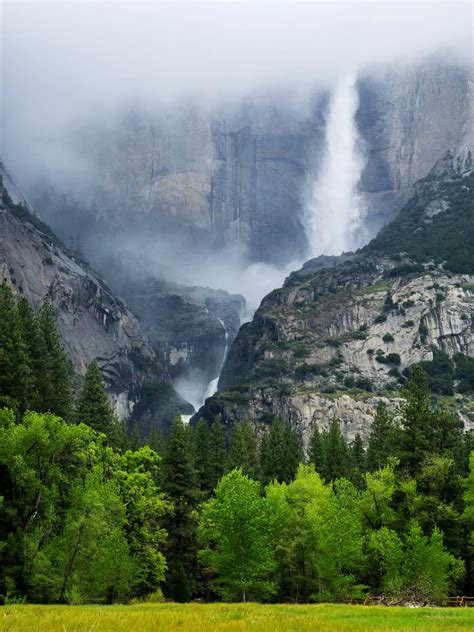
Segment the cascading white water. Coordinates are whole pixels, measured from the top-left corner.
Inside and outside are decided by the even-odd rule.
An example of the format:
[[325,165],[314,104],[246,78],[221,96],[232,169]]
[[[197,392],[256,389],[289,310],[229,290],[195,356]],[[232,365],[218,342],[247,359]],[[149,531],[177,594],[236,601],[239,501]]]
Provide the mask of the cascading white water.
[[225,346],[223,355],[218,374],[209,384],[203,402],[217,392],[218,383],[221,372],[228,352],[228,331],[226,326],[222,319],[218,318],[218,319],[222,326],[224,330],[225,334]]
[[[217,392],[218,382],[228,352],[229,344],[229,334],[226,326],[224,322],[221,318],[217,317],[225,333],[225,344],[222,359],[220,363],[217,376],[209,382],[204,393],[200,388],[200,383],[193,383],[193,380],[186,380],[184,384],[179,382],[175,383],[175,387],[186,400],[190,402],[196,413],[204,404],[206,399],[210,397]],[[181,415],[182,420],[187,424],[193,415]]]
[[363,221],[367,210],[358,189],[361,173],[366,161],[360,147],[355,119],[358,106],[358,98],[355,75],[346,75],[338,82],[331,99],[327,118],[325,135],[326,145],[319,173],[310,185],[305,215],[306,233],[310,249],[309,256],[338,254],[359,247],[364,241]]

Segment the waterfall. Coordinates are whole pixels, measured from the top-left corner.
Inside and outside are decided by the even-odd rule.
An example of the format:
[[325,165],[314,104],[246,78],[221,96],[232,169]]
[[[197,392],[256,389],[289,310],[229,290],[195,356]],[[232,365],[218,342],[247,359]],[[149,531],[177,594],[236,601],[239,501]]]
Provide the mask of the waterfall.
[[[196,383],[193,379],[189,379],[179,382],[175,382],[174,386],[181,395],[190,402],[194,409],[195,414],[204,404],[206,399],[212,396],[217,390],[219,378],[229,349],[229,334],[225,323],[221,318],[217,317],[224,331],[225,337],[225,345],[217,376],[212,379],[207,385],[205,391],[201,390],[201,382]],[[187,424],[193,415],[181,415],[182,420]]]
[[309,245],[310,256],[338,254],[357,248],[364,243],[363,221],[367,210],[358,189],[361,174],[366,162],[361,150],[355,118],[358,107],[358,98],[355,75],[346,75],[340,79],[332,95],[326,120],[325,141],[325,149],[318,175],[310,184],[305,215],[306,233]]
[[207,399],[217,392],[218,383],[221,372],[228,352],[228,331],[226,326],[222,319],[218,317],[218,319],[222,326],[224,330],[225,334],[225,346],[223,355],[222,360],[220,364],[218,375],[212,380],[210,382],[206,391],[204,398],[203,405],[206,398]]

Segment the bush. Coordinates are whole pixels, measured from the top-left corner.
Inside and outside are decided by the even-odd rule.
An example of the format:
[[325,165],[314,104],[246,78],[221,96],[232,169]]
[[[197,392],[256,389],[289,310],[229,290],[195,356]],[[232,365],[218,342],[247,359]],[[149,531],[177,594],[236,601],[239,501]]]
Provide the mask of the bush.
[[387,318],[386,315],[382,314],[380,314],[374,319],[374,323],[378,324],[381,323],[385,322]]
[[474,393],[474,358],[461,354],[456,354],[454,357],[454,361],[456,365],[454,376],[455,379],[459,381],[458,388],[459,392],[464,393]]
[[394,338],[392,334],[388,333],[386,333],[382,338],[385,343],[389,343],[394,341]]
[[427,375],[430,389],[433,393],[451,396],[454,392],[453,388],[454,370],[453,363],[447,354],[436,350],[433,354],[433,360],[420,362],[420,365],[424,370]]

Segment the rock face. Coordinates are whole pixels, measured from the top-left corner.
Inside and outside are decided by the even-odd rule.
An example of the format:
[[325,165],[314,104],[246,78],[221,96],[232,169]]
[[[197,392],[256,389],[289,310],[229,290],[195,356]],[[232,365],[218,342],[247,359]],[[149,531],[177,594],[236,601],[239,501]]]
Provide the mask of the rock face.
[[[317,177],[320,158],[324,149],[324,118],[329,94],[321,91],[314,95],[311,105],[304,108],[289,107],[282,97],[253,103],[248,100],[230,110],[206,112],[191,108],[129,115],[116,126],[82,130],[76,150],[82,159],[93,160],[94,183],[83,196],[82,206],[94,211],[90,222],[74,221],[74,216],[86,212],[78,207],[68,209],[68,223],[64,225],[64,199],[42,203],[43,193],[34,199],[43,215],[64,238],[73,229],[85,243],[94,235],[110,241],[111,235],[141,230],[158,236],[164,233],[184,235],[182,248],[220,248],[237,242],[247,248],[250,260],[282,264],[300,258],[306,243],[302,222],[307,183]],[[384,222],[392,218],[413,193],[413,184],[428,173],[432,166],[448,149],[460,156],[471,140],[473,95],[470,71],[451,63],[432,60],[417,67],[385,73],[374,72],[360,77],[357,86],[360,104],[356,120],[367,156],[367,164],[361,177],[361,190],[368,204],[367,229],[373,236]]]
[[416,70],[408,69],[402,72],[389,72],[380,76],[364,77],[359,82],[360,107],[357,117],[359,130],[368,147],[368,160],[361,179],[361,187],[369,207],[368,214],[373,232],[394,215],[413,194],[413,184],[428,174],[432,167],[448,149],[455,155],[465,157],[472,143],[474,84],[469,71],[444,62],[433,61],[422,66]]
[[158,417],[158,423],[165,423],[165,417],[180,409],[187,410],[186,405],[170,388],[170,377],[163,363],[154,352],[136,318],[126,307],[123,301],[115,296],[103,279],[90,269],[88,265],[68,252],[49,228],[39,220],[13,183],[4,166],[0,163],[1,186],[0,227],[0,275],[17,293],[25,295],[36,308],[46,295],[50,297],[69,356],[78,375],[83,375],[87,365],[93,358],[97,358],[107,383],[117,413],[123,420],[134,419],[134,408],[142,401],[144,382],[162,384],[167,387],[167,399],[162,401],[163,415]]
[[[224,291],[198,287],[187,287],[157,281],[152,278],[124,282],[124,277],[121,273],[116,279],[117,286],[138,319],[152,346],[163,357],[166,368],[177,388],[184,387],[183,396],[196,406],[200,405],[211,381],[219,376],[223,361],[228,348],[237,335],[245,305],[245,299],[239,295],[231,295]],[[188,392],[187,386],[193,390]]]
[[[389,397],[391,407],[400,402],[398,392],[410,367],[420,362],[432,362],[440,352],[448,358],[474,358],[474,278],[472,237],[474,233],[472,164],[467,157],[463,162],[449,156],[432,171],[430,178],[417,185],[417,195],[406,205],[392,225],[361,252],[341,257],[324,257],[310,261],[299,271],[290,275],[283,286],[265,297],[252,322],[242,326],[225,363],[219,384],[219,392],[195,415],[210,418],[219,413],[228,424],[247,419],[257,426],[268,423],[276,416],[288,421],[297,428],[306,444],[314,424],[324,429],[335,414],[341,420],[343,429],[350,439],[358,432],[366,439],[379,397]],[[459,393],[454,397],[468,427],[474,427],[474,418]],[[447,241],[457,258],[445,258],[441,242]],[[393,249],[384,252],[386,232]]]

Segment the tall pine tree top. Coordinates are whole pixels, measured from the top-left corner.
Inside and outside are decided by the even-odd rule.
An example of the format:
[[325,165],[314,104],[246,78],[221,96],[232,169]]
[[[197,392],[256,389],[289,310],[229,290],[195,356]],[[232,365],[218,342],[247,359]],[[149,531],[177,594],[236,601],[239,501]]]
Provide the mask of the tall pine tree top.
[[76,410],[76,420],[81,423],[84,423],[91,427],[95,430],[113,438],[116,424],[116,420],[106,392],[105,384],[100,371],[97,361],[94,359],[88,366],[79,398]]
[[41,334],[46,350],[44,384],[42,395],[43,400],[42,405],[43,409],[60,416],[67,420],[71,418],[72,405],[71,400],[71,367],[63,346],[50,300],[46,297],[41,307],[39,315],[39,323]]
[[23,412],[28,404],[28,393],[31,377],[31,373],[27,359],[27,348],[24,340],[16,303],[11,290],[4,282],[0,287],[0,397],[1,405],[9,406]]

